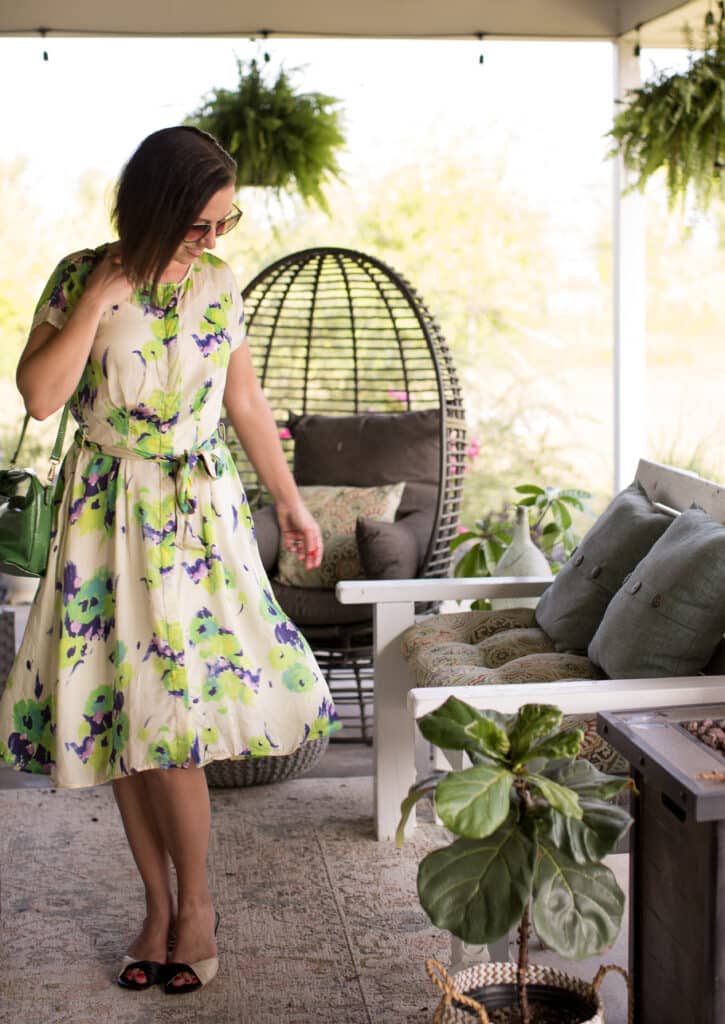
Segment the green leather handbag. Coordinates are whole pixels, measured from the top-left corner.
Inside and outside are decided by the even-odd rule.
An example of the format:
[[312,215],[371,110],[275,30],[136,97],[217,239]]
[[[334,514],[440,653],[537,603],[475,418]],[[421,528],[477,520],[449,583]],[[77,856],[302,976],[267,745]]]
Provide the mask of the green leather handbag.
[[69,411],[67,403],[64,408],[51,456],[47,483],[43,484],[33,470],[15,468],[30,417],[26,415],[17,448],[8,469],[0,470],[0,572],[16,576],[37,577],[45,575],[49,551],[56,473],[62,451]]

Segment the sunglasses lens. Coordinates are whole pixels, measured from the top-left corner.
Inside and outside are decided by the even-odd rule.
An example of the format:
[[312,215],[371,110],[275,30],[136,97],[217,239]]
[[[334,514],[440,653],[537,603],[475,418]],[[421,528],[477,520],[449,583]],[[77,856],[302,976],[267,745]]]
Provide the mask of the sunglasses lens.
[[216,232],[217,236],[226,234],[236,226],[241,217],[241,213],[235,214],[217,223],[216,228]]
[[204,237],[208,230],[206,227],[198,226],[192,226],[186,231],[185,240],[192,242],[197,241]]

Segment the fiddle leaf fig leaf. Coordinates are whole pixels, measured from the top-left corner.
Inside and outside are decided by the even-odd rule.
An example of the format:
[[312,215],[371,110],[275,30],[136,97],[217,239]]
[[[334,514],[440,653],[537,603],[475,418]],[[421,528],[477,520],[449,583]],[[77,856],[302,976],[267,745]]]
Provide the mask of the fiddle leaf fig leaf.
[[527,761],[534,758],[576,758],[580,750],[584,735],[583,729],[577,727],[561,731],[530,748],[525,755]]
[[446,702],[434,711],[422,717],[418,722],[421,733],[430,742],[443,749],[474,751],[489,758],[495,763],[502,763],[511,745],[506,731],[509,717],[492,711],[480,711],[454,697],[449,697]]
[[[438,784],[435,797],[435,808],[445,826],[457,835],[469,838],[484,838],[499,828],[509,815],[511,807],[510,792],[514,777],[505,767],[477,764],[471,768],[450,774]],[[545,779],[548,785],[557,785]]]
[[596,799],[580,798],[582,817],[578,820],[552,810],[543,815],[538,824],[539,834],[549,843],[580,864],[599,861],[613,851],[632,823],[632,818],[624,808]]
[[581,959],[599,954],[613,943],[619,931],[624,909],[624,895],[610,869],[601,864],[578,864],[564,853],[541,839],[538,846],[539,853],[533,881],[532,921],[539,938],[559,955],[571,959]]
[[519,763],[536,741],[549,736],[559,728],[562,718],[562,712],[553,705],[527,704],[520,708],[509,730],[509,737],[511,744],[511,760]]
[[541,770],[543,774],[562,785],[576,791],[581,798],[587,797],[604,800],[609,799],[617,795],[626,787],[632,788],[632,782],[628,777],[611,775],[603,773],[587,760],[578,758]]
[[532,773],[526,777],[527,784],[540,793],[553,809],[567,818],[582,819],[582,812],[579,799],[576,793],[566,787],[560,785],[544,776]]
[[398,847],[402,846],[404,838],[404,829],[411,812],[418,801],[424,798],[432,798],[440,781],[446,776],[447,772],[439,771],[411,786],[407,795],[401,803],[401,816],[396,833],[395,840]]
[[420,864],[418,874],[418,892],[421,904],[433,923],[470,943],[481,944],[494,941],[507,933],[519,922],[531,892],[535,845],[520,832],[512,816],[492,835],[480,840],[459,839],[450,845],[427,855]]

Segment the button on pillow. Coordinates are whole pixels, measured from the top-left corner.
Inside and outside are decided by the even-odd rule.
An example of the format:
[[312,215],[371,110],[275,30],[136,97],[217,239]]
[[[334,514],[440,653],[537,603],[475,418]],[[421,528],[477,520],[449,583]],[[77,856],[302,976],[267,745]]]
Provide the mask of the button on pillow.
[[589,658],[613,678],[665,677],[696,674],[709,662],[725,630],[725,528],[700,508],[694,506],[677,518],[638,565],[610,603],[589,647]]
[[602,619],[608,604],[623,582],[673,521],[671,516],[655,508],[639,485],[635,482],[617,495],[587,533],[578,547],[540,599],[535,611],[536,623],[551,637],[557,651],[585,651]]

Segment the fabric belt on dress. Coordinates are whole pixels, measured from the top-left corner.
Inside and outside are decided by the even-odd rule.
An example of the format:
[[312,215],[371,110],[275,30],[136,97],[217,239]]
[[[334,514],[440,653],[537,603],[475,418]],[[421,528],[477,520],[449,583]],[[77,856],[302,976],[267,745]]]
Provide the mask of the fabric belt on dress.
[[188,517],[196,511],[196,500],[193,493],[193,470],[200,465],[211,479],[215,479],[224,473],[224,461],[214,453],[216,448],[225,443],[225,429],[221,423],[218,428],[198,446],[192,449],[170,455],[145,453],[133,448],[98,443],[87,437],[83,429],[77,430],[74,439],[81,448],[89,448],[100,453],[114,458],[158,462],[173,467],[175,491],[176,517],[176,546],[184,547]]

